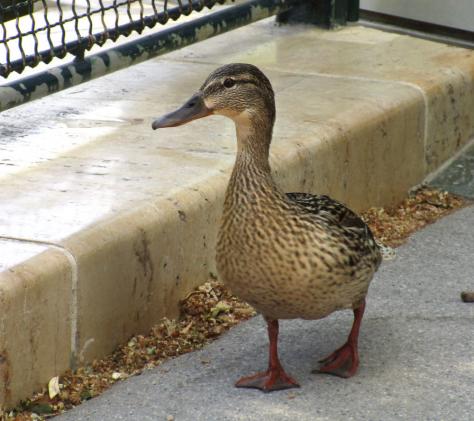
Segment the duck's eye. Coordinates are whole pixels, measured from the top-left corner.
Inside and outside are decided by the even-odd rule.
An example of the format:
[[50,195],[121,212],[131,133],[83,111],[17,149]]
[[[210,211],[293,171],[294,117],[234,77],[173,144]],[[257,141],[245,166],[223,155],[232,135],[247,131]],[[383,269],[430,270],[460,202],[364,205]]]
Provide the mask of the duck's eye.
[[225,79],[223,83],[224,87],[229,88],[233,87],[235,84],[235,80],[231,78],[226,78],[228,79]]

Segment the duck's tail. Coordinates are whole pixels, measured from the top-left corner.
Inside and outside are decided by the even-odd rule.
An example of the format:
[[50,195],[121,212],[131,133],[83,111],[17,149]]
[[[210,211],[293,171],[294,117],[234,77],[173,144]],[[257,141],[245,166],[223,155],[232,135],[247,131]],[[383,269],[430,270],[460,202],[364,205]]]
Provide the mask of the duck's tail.
[[384,260],[394,260],[396,257],[396,251],[393,247],[387,246],[382,243],[377,239],[375,239],[375,241],[379,248],[382,256],[383,261]]

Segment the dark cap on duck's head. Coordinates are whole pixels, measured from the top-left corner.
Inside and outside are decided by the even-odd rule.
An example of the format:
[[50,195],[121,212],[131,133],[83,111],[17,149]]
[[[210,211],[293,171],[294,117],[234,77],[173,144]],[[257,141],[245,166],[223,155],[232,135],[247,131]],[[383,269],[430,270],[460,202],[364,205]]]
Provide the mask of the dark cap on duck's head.
[[275,117],[275,107],[273,90],[269,80],[256,66],[249,64],[236,63],[224,65],[212,72],[198,91],[180,108],[155,120],[152,125],[153,129],[178,126],[193,120],[213,114],[218,114],[226,116],[232,119],[237,123],[243,119],[251,120],[258,119],[260,124],[266,124],[273,125]]

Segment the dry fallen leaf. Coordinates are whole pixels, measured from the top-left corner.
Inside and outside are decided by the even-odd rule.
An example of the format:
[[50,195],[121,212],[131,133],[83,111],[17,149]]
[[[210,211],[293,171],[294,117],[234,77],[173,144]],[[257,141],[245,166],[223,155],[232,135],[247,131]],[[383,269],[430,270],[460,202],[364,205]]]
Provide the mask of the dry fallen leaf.
[[297,396],[296,393],[292,392],[290,392],[287,394],[287,398],[291,400],[292,399],[293,399]]
[[112,379],[114,380],[118,380],[122,378],[122,373],[118,372],[113,372],[111,376]]
[[181,330],[181,334],[187,334],[192,326],[193,325],[193,321],[191,319],[190,323]]
[[227,313],[230,311],[231,307],[229,304],[224,301],[219,301],[211,310],[211,317],[215,318],[216,317],[220,314],[223,313]]
[[59,381],[59,377],[57,376],[52,378],[51,378],[49,382],[48,383],[48,391],[49,397],[50,399],[54,399],[60,392]]

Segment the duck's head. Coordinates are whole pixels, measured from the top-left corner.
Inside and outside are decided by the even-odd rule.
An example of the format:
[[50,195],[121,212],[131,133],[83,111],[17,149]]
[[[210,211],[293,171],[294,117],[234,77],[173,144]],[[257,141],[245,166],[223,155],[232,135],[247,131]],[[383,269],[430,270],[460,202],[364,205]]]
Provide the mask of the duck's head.
[[155,120],[152,125],[153,129],[178,126],[203,117],[213,114],[223,115],[232,119],[236,123],[237,127],[242,126],[254,125],[265,126],[271,129],[275,118],[274,94],[270,83],[266,76],[256,67],[250,64],[235,63],[223,66],[212,72],[198,91],[180,108]]

